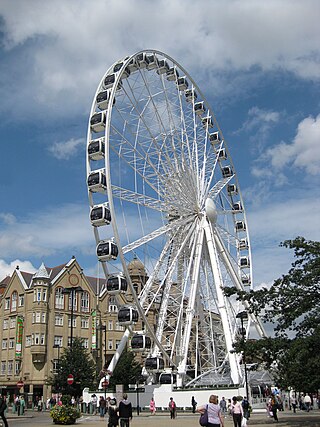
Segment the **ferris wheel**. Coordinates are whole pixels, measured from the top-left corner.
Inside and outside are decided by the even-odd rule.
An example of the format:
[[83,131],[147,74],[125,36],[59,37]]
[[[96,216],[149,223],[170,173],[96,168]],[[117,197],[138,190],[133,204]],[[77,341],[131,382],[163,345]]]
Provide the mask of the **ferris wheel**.
[[[243,380],[239,356],[232,351],[232,345],[244,324],[240,315],[248,306],[224,295],[224,288],[232,286],[242,291],[252,287],[252,264],[247,220],[236,172],[227,146],[212,110],[201,91],[185,69],[169,56],[157,50],[143,50],[114,63],[107,71],[98,86],[90,113],[87,142],[87,181],[91,220],[97,245],[96,252],[106,277],[106,289],[116,300],[118,307],[118,322],[126,327],[123,337],[108,370],[113,371],[120,354],[129,340],[132,350],[146,353],[144,372],[151,378],[162,372],[173,372],[179,385],[223,379],[237,385]],[[144,267],[146,272],[139,287],[129,274],[128,265],[137,259]],[[244,326],[247,337],[250,325],[255,327],[260,336],[264,335],[263,326],[257,317],[250,315]],[[142,326],[138,332],[135,328],[138,321]]]

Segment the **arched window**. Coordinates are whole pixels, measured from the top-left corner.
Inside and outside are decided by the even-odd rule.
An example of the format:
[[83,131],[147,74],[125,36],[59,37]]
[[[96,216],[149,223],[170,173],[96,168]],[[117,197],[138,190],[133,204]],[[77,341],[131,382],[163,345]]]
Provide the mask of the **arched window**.
[[81,295],[81,311],[84,312],[89,312],[90,303],[89,294],[87,291],[83,291]]
[[18,294],[16,291],[14,291],[11,296],[11,311],[16,311],[17,308]]
[[63,289],[64,288],[60,287],[55,290],[55,308],[60,309],[64,309],[64,300]]

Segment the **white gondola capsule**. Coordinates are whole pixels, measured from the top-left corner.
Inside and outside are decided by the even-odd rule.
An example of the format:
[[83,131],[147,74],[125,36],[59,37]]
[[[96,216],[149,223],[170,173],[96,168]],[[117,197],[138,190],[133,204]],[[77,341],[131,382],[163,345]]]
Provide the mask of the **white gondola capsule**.
[[158,65],[157,74],[159,74],[159,75],[167,73],[168,69],[169,71],[169,66],[166,60],[164,59],[162,59],[158,61]]
[[187,89],[185,92],[186,102],[191,102],[196,101],[197,97],[197,94],[195,90],[193,89]]
[[142,352],[151,348],[151,338],[147,336],[144,334],[134,334],[131,340],[131,350],[135,352]]
[[[106,110],[108,107],[109,102],[110,98],[111,90],[109,89],[110,90],[106,90],[99,92],[96,98],[97,106],[100,110]],[[115,103],[115,97],[113,100],[113,106]]]
[[116,77],[114,73],[107,75],[104,80],[104,85],[105,89],[113,88],[112,87],[115,82],[116,78]]
[[176,382],[176,374],[165,372],[164,372],[159,375],[159,383],[162,384],[175,384]]
[[238,240],[237,247],[240,250],[248,250],[249,248],[249,247],[248,243],[247,238],[242,239]]
[[97,171],[92,171],[89,175],[87,179],[87,183],[88,187],[91,192],[99,192],[103,193],[106,191],[107,187],[106,182],[106,178],[105,174],[103,170],[95,170]]
[[137,71],[139,67],[139,65],[136,59],[136,57],[133,57],[130,61],[127,66],[130,71],[130,73]]
[[213,128],[213,124],[212,117],[210,116],[206,116],[208,117],[205,117],[201,119],[204,130],[205,129]]
[[149,63],[149,60],[147,54],[144,52],[140,53],[136,56],[136,61],[139,67],[140,68],[142,69],[147,67]]
[[227,191],[229,195],[237,195],[238,193],[237,186],[234,184],[229,184],[227,187]]
[[227,178],[232,176],[233,175],[233,171],[231,166],[229,165],[222,168],[222,174],[223,178]]
[[106,204],[102,204],[100,205],[96,205],[91,208],[90,215],[90,220],[92,225],[97,227],[100,226],[107,225],[111,223],[111,215],[110,210]]
[[244,221],[236,221],[235,224],[235,230],[238,231],[245,231],[246,229],[246,225]]
[[245,256],[241,257],[240,256],[239,264],[240,268],[245,268],[250,267],[250,261],[249,257]]
[[164,361],[162,358],[158,357],[147,357],[145,361],[145,367],[147,371],[151,371],[158,372],[163,370],[164,368]]
[[209,135],[209,138],[210,142],[212,145],[219,144],[221,143],[221,139],[219,135],[219,134],[218,130],[217,132],[214,132]]
[[118,62],[114,67],[113,71],[116,73],[120,71],[121,69],[121,79],[124,79],[129,77],[130,73],[130,71],[128,67],[123,67],[123,62]]
[[251,285],[251,281],[250,276],[242,276],[241,279],[242,284],[245,286],[249,286]]
[[100,261],[113,260],[117,259],[118,253],[118,248],[115,242],[114,242],[112,238],[111,240],[103,240],[99,242],[96,248],[96,252],[97,256]]
[[166,77],[168,81],[177,81],[179,77],[179,73],[176,67],[171,67],[166,73]]
[[118,320],[119,324],[124,325],[130,325],[137,322],[139,318],[138,312],[136,308],[129,306],[125,305],[127,306],[123,306],[119,309],[118,316]]
[[98,113],[94,113],[91,118],[90,121],[90,126],[92,131],[95,132],[100,132],[104,131],[106,122],[106,117],[104,112],[100,112]]
[[179,91],[185,91],[188,87],[188,82],[186,77],[184,75],[183,77],[179,77],[177,80],[177,84]]
[[219,161],[226,160],[227,158],[227,156],[226,149],[224,148],[221,149],[217,151],[217,156]]
[[157,55],[152,54],[147,56],[148,60],[147,69],[150,70],[157,68],[158,64],[158,60],[156,56]]
[[204,101],[200,101],[202,102],[198,102],[194,104],[194,110],[196,114],[200,116],[201,115],[205,113],[206,109],[204,103]]
[[104,158],[105,156],[105,138],[104,137],[90,141],[89,145],[88,146],[88,153],[90,160],[100,160]]
[[122,293],[126,293],[128,286],[126,278],[121,274],[117,274],[119,275],[115,275],[108,277],[106,287],[107,285],[107,290],[108,294],[113,295],[117,295]]
[[240,212],[242,211],[242,207],[241,202],[237,202],[235,203],[234,203],[232,207],[232,211],[235,213]]

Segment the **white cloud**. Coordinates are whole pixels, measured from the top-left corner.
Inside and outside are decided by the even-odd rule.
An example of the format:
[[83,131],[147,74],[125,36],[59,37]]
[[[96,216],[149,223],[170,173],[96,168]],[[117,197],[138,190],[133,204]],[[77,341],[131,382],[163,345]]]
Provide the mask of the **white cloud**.
[[280,169],[285,166],[291,164],[298,168],[305,169],[306,172],[311,175],[318,175],[320,172],[320,152],[319,148],[320,138],[320,113],[316,118],[310,117],[306,118],[299,123],[296,135],[292,143],[290,145],[283,142],[268,150],[266,154],[271,160],[272,166],[276,169]]
[[37,268],[34,267],[30,261],[29,261],[17,259],[14,260],[9,263],[6,262],[2,259],[0,259],[0,280],[1,280],[7,276],[11,276],[16,267],[19,266],[20,271],[25,271],[31,273],[37,272]]
[[75,139],[71,138],[71,139],[65,142],[57,142],[53,143],[53,145],[48,147],[49,152],[55,157],[58,159],[67,160],[68,160],[72,157],[79,151],[79,147],[84,146],[85,142],[86,141],[82,138]]
[[162,50],[173,57],[190,71],[197,70],[197,81],[204,79],[205,73],[214,81],[221,71],[247,71],[256,66],[265,71],[279,69],[292,72],[301,78],[320,79],[318,50],[320,34],[318,22],[320,3],[316,0],[306,0],[302,2],[293,2],[289,0],[264,2],[245,0],[231,0],[224,2],[203,0],[196,2],[189,0],[182,3],[178,1],[157,0],[157,14],[154,14],[155,3],[146,0],[112,1],[97,0],[93,3],[84,0],[68,1],[58,0],[45,2],[38,0],[22,1],[3,0],[0,5],[0,13],[3,19],[3,43],[8,54],[23,51],[26,58],[22,68],[14,54],[9,57],[17,72],[13,77],[10,73],[3,73],[6,77],[2,91],[9,100],[19,95],[19,99],[27,99],[43,106],[54,108],[60,102],[62,110],[70,109],[82,111],[84,106],[88,107],[97,84],[110,65],[121,57],[148,47]]

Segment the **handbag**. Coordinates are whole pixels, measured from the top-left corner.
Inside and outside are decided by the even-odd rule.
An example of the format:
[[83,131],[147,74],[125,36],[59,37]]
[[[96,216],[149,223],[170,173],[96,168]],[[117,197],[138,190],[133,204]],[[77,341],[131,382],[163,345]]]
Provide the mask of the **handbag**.
[[209,421],[208,420],[208,405],[207,405],[205,410],[203,414],[200,415],[199,424],[204,427],[208,425]]
[[242,417],[241,423],[241,427],[247,427],[247,419],[244,417]]

